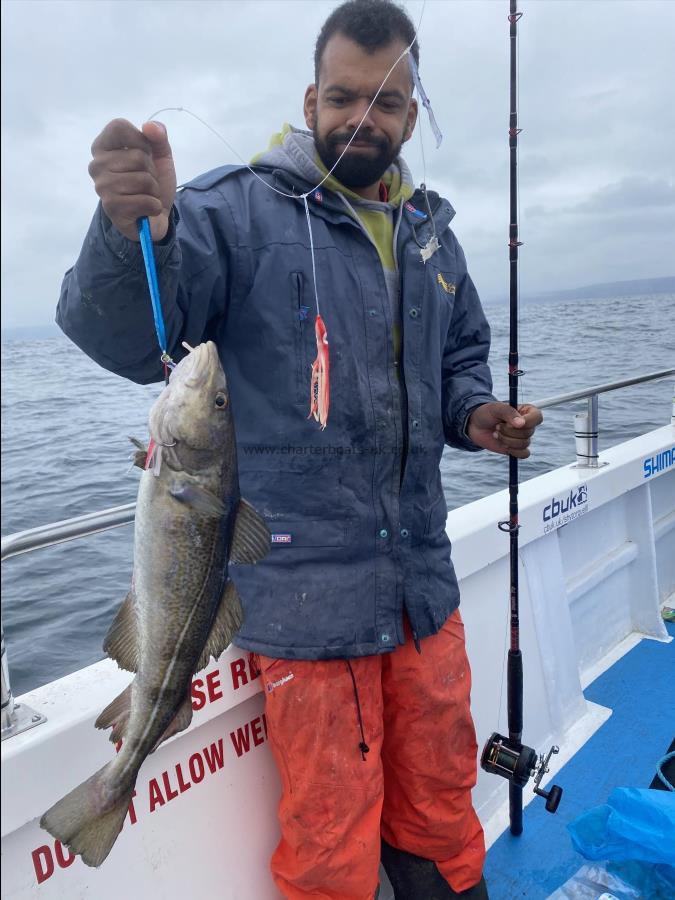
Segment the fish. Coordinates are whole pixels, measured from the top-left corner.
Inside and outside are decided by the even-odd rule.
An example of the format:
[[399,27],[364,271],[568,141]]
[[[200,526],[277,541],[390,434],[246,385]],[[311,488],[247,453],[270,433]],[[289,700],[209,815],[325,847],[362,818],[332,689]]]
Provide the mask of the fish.
[[42,817],[39,824],[87,864],[96,868],[106,859],[122,829],[140,768],[147,757],[165,740],[190,726],[192,715],[190,688],[193,674],[222,653],[244,620],[241,601],[229,574],[229,564],[255,564],[270,551],[271,537],[264,519],[240,496],[233,414],[226,379],[215,344],[209,341],[194,347],[173,369],[168,383],[152,406],[149,417],[150,442],[146,451],[135,454],[142,469],[135,516],[133,573],[131,588],[108,631],[102,648],[121,668],[136,673],[130,685],[101,712],[94,725],[99,729],[111,728],[110,741],[123,743],[114,759],[52,806]]

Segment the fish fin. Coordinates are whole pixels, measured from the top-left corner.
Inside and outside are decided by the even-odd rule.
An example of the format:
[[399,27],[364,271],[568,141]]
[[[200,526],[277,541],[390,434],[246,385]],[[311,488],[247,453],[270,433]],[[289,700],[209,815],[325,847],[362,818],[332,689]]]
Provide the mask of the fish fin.
[[105,860],[122,829],[132,797],[134,784],[125,789],[113,805],[105,808],[103,798],[108,790],[108,769],[113,763],[109,763],[50,808],[40,819],[40,825],[74,853],[81,856],[83,862],[88,866],[97,867]]
[[265,521],[255,509],[243,497],[239,502],[233,533],[232,542],[230,550],[230,561],[234,563],[255,563],[264,558],[269,551],[271,543],[270,533]]
[[204,515],[214,517],[219,517],[227,514],[227,509],[224,503],[218,497],[207,490],[196,485],[186,485],[186,486],[176,489],[170,491],[172,497],[179,502],[189,506],[195,511]]
[[189,690],[184,700],[179,707],[176,714],[165,731],[150,752],[154,753],[158,746],[171,737],[188,728],[191,723],[193,713],[191,695]]
[[126,732],[130,715],[128,714],[113,723],[113,727],[109,736],[109,740],[114,744],[121,742],[126,738]]
[[129,441],[138,449],[132,454],[133,460],[133,466],[136,466],[142,469],[146,468],[148,448],[139,440],[133,436],[129,436]]
[[114,726],[109,738],[114,744],[124,739],[127,726],[131,710],[132,683],[116,697],[100,714],[95,722],[95,727],[99,729],[103,729]]
[[232,581],[228,580],[225,586],[222,597],[201,656],[197,664],[195,672],[199,671],[207,665],[211,656],[216,660],[229,645],[233,636],[243,622],[243,612],[240,597]]
[[139,658],[138,635],[135,595],[132,587],[116,614],[103,643],[103,649],[109,657],[115,660],[122,669],[133,672],[137,671]]

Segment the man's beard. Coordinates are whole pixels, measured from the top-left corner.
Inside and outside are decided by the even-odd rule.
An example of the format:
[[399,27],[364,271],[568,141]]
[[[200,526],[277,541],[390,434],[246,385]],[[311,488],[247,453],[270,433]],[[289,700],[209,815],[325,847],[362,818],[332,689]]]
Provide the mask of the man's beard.
[[[347,188],[365,188],[378,182],[399,154],[402,146],[402,139],[395,148],[388,139],[371,137],[367,131],[359,130],[356,140],[370,144],[377,149],[377,153],[362,154],[358,148],[348,150],[334,169],[336,163],[353,134],[333,133],[324,140],[319,134],[316,125],[313,132],[316,149],[323,164]],[[339,144],[343,145],[341,149],[336,149]]]

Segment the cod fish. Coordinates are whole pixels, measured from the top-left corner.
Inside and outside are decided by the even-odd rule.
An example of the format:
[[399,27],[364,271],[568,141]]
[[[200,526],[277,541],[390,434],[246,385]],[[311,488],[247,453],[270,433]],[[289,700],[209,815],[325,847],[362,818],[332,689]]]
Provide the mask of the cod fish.
[[105,637],[103,648],[124,669],[137,673],[133,681],[97,718],[96,728],[114,727],[109,739],[124,742],[116,758],[50,808],[40,820],[41,826],[90,866],[98,866],[105,860],[122,828],[141,764],[161,742],[188,727],[192,717],[190,692],[192,676],[227,647],[243,619],[240,599],[228,575],[228,562],[255,563],[268,553],[271,538],[263,518],[240,496],[232,413],[226,381],[215,345],[209,341],[196,347],[175,366],[169,381],[150,411],[149,426],[151,441],[139,489],[136,512],[132,587]]

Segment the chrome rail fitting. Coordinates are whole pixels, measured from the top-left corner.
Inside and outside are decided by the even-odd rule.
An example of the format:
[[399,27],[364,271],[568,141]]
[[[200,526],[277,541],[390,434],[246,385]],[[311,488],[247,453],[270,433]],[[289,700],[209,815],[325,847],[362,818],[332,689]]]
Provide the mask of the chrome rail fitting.
[[[134,521],[136,503],[132,503],[19,532],[2,538],[0,557],[2,562],[11,557],[130,524]],[[542,409],[584,399],[588,399],[588,412],[575,416],[575,436],[577,448],[577,466],[594,468],[598,466],[598,395],[633,385],[658,380],[675,375],[673,368],[542,399],[532,404]],[[2,741],[46,721],[45,717],[26,706],[15,702],[11,689],[5,648],[4,633],[2,628]],[[671,422],[675,426],[675,399],[674,395]]]
[[588,407],[587,411],[575,415],[575,437],[577,468],[599,468],[598,436],[599,432],[598,407],[598,395],[596,394],[588,398]]
[[4,630],[0,622],[1,642],[1,740],[14,736],[46,721],[46,717],[24,704],[16,703],[11,690],[7,660],[4,634]]
[[[534,401],[533,405],[541,409],[549,408],[580,400],[587,399],[588,403],[587,411],[575,415],[574,428],[576,451],[576,468],[598,468],[601,464],[599,460],[599,410],[598,395],[634,385],[663,379],[675,374],[675,368],[659,371],[619,381],[602,384],[581,390],[545,398],[539,401]],[[671,424],[675,425],[675,385],[674,387],[673,407],[671,414]]]

